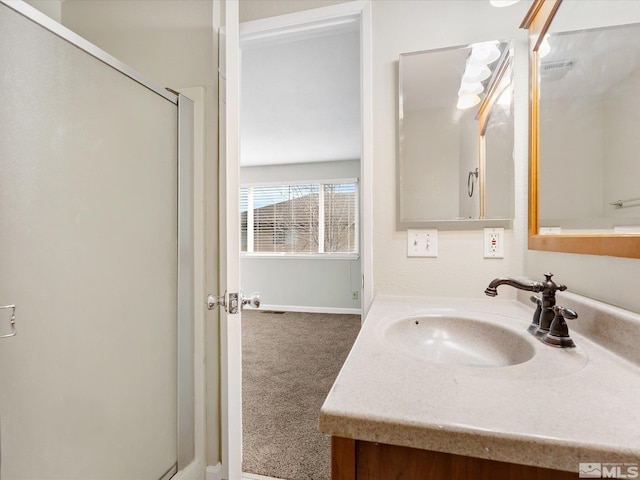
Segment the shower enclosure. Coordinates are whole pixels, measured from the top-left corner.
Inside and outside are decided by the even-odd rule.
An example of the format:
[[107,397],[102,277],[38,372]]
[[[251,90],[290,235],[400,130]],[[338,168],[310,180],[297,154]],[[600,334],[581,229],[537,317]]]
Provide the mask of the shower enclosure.
[[[15,336],[0,339],[0,363],[1,475],[3,480],[32,479],[105,479],[157,480],[169,478],[193,459],[192,254],[190,188],[191,101],[148,83],[132,70],[23,3],[0,1],[0,246],[0,306],[15,305]],[[0,309],[0,336],[11,333],[11,308]]]

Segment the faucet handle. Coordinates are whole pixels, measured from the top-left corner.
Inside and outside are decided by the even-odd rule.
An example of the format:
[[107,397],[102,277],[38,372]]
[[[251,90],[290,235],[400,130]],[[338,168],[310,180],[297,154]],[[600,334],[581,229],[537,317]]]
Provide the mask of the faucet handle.
[[527,330],[527,331],[532,334],[533,336],[538,329],[540,324],[540,319],[542,311],[542,298],[535,296],[530,296],[530,301],[538,306],[537,307],[533,315],[533,319]]
[[564,307],[558,306],[554,306],[553,308],[556,315],[560,314],[563,318],[572,320],[578,318],[578,314],[574,311]]
[[553,292],[558,291],[556,290],[563,291],[567,290],[567,286],[562,284],[557,284],[552,280],[553,274],[547,271],[544,275],[546,280],[545,280],[547,284],[551,284],[553,288]]
[[565,319],[575,319],[579,316],[575,311],[559,306],[554,306],[553,309],[555,316],[552,322],[548,334],[547,332],[541,340],[545,343],[555,346],[565,348],[570,348],[575,347],[575,344],[569,335],[568,327],[566,323]]

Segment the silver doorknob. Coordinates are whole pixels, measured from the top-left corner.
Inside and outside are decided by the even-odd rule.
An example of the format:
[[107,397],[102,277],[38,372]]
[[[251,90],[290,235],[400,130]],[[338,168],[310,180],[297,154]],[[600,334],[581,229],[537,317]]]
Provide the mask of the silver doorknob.
[[260,294],[259,292],[255,292],[250,295],[245,297],[246,296],[242,295],[242,306],[248,305],[253,308],[259,308],[261,303]]
[[223,307],[226,312],[230,314],[237,314],[239,309],[238,293],[231,293],[225,292],[224,296],[217,296],[210,294],[207,297],[206,304],[208,309],[211,310],[215,309],[217,307]]
[[226,301],[225,297],[226,295],[221,296],[217,296],[210,294],[207,296],[206,303],[208,310],[212,310],[219,306],[226,307]]

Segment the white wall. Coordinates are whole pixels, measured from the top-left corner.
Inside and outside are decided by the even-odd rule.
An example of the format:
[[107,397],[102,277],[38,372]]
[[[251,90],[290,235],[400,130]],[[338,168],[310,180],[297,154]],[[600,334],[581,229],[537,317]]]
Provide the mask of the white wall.
[[[520,276],[523,270],[522,260],[526,243],[525,230],[526,224],[527,119],[527,33],[517,28],[526,12],[527,1],[505,8],[493,8],[488,1],[410,1],[404,2],[377,0],[372,2],[373,34],[374,201],[374,294],[390,294],[483,297],[486,285],[496,276]],[[515,80],[517,89],[515,103],[516,218],[513,231],[506,231],[505,259],[483,259],[483,231],[449,232],[439,231],[439,258],[406,258],[406,232],[395,230],[395,168],[397,101],[397,62],[399,53],[453,46],[495,39],[515,39]],[[500,291],[500,298],[514,298],[514,293],[506,289]],[[546,268],[541,266],[535,276],[540,277]]]
[[331,5],[341,3],[345,3],[345,0],[271,0],[267,1],[263,0],[241,0],[240,5],[240,22],[244,22],[302,11]]
[[[353,312],[360,309],[361,273],[361,259],[326,259],[318,258],[308,259],[296,258],[241,256],[241,281],[242,291],[246,294],[256,291],[260,291],[262,302],[268,308],[285,309],[291,311]],[[354,179],[360,177],[360,160],[326,162],[241,168],[241,183],[286,182],[340,179]],[[358,298],[352,299],[353,291],[358,292]]]
[[355,179],[360,177],[360,160],[343,160],[345,161],[323,162],[316,162],[300,164],[295,164],[248,167],[241,167],[240,179],[241,183],[287,182],[332,179]]
[[246,295],[259,290],[264,308],[277,310],[334,313],[360,313],[360,297],[353,299],[352,292],[361,292],[361,273],[360,260],[326,259],[274,258],[275,257],[260,258],[242,257],[241,262],[241,280],[242,290]]
[[[218,194],[217,129],[218,108],[217,61],[217,33],[214,29],[213,3],[209,0],[134,0],[122,1],[96,0],[92,1],[74,0],[65,0],[62,5],[62,24],[69,28],[141,73],[159,85],[174,88],[201,86],[205,88],[205,175],[206,189],[206,287],[209,292],[218,292],[218,257],[217,198]],[[220,459],[219,428],[219,378],[218,325],[217,312],[208,312],[205,331],[207,395],[207,462],[214,466]]]

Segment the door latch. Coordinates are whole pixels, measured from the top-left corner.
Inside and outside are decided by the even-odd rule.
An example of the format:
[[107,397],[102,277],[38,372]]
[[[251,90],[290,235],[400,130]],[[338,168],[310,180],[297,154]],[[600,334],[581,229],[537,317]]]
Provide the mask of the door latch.
[[207,297],[206,304],[208,309],[212,310],[218,307],[222,307],[230,314],[235,314],[246,305],[248,305],[254,308],[259,308],[260,304],[260,294],[256,292],[247,297],[241,294],[235,293],[226,293],[222,296],[217,296],[210,294]]
[[222,307],[230,314],[234,314],[238,313],[238,293],[229,293],[225,292],[225,294],[221,296],[217,296],[210,294],[207,297],[206,304],[208,309],[211,310],[215,309],[217,307]]

